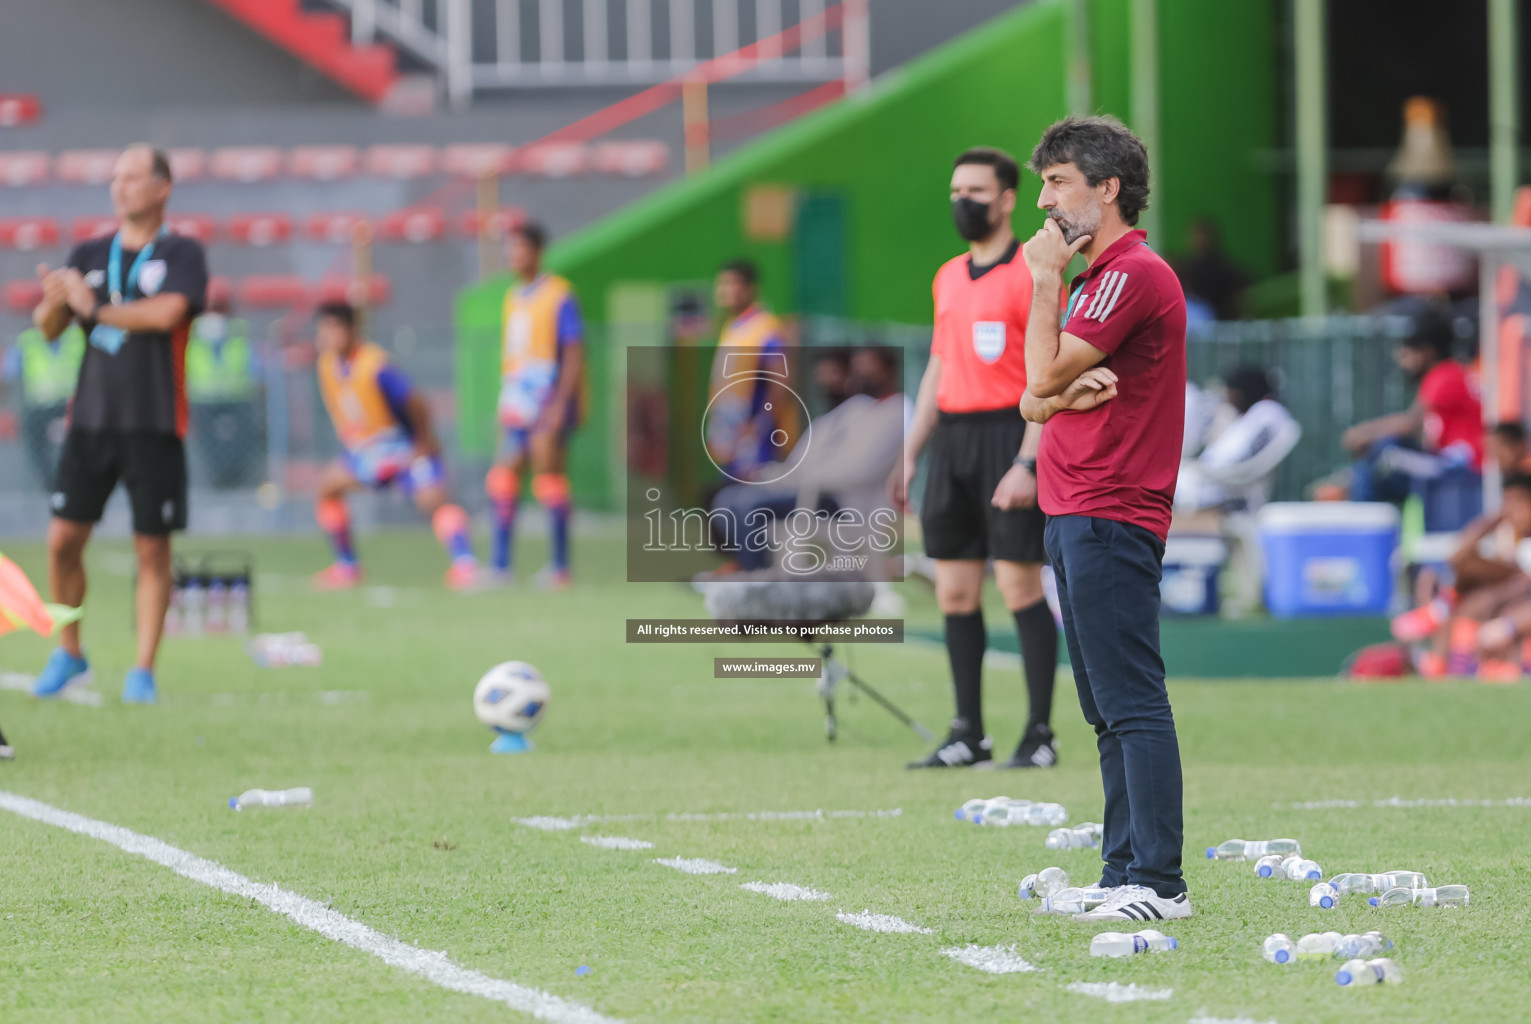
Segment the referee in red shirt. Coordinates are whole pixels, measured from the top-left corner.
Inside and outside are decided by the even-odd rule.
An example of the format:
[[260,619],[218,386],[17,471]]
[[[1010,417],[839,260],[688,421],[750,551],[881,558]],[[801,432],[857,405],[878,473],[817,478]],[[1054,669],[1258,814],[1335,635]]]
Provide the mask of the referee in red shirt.
[[935,561],[937,601],[945,618],[945,635],[956,698],[956,714],[947,739],[927,758],[909,767],[962,767],[992,761],[991,741],[984,734],[980,678],[987,640],[980,600],[988,559],[993,558],[995,580],[1019,631],[1031,716],[1008,767],[1051,767],[1057,760],[1049,723],[1057,659],[1057,627],[1044,599],[1041,580],[1044,516],[1037,506],[1036,455],[1040,427],[1027,425],[1017,409],[1026,384],[1024,340],[1033,284],[1011,227],[1019,169],[1013,157],[997,149],[979,146],[956,157],[951,183],[952,213],[957,231],[968,243],[968,252],[943,264],[934,281],[934,329],[929,363],[921,383],[902,461],[889,480],[895,502],[904,507],[919,454],[928,441],[931,449],[921,515],[925,550]]
[[[1148,160],[1141,141],[1113,117],[1066,118],[1045,131],[1028,164],[1044,183],[1038,202],[1048,219],[1023,250],[1034,284],[1025,344],[1028,390],[1020,406],[1028,421],[1046,424],[1038,453],[1041,504],[1048,517],[1046,542],[1062,605],[1065,632],[1084,716],[1097,733],[1104,792],[1103,886],[1114,889],[1107,901],[1081,919],[1151,921],[1191,916],[1182,869],[1182,769],[1159,643],[1160,580],[1184,429],[1186,304],[1178,278],[1133,226],[1149,195]],[[1082,253],[1088,268],[1074,278],[1062,318],[1057,304],[1064,270],[1075,253]],[[1108,399],[1081,409],[1080,395],[1094,389]]]

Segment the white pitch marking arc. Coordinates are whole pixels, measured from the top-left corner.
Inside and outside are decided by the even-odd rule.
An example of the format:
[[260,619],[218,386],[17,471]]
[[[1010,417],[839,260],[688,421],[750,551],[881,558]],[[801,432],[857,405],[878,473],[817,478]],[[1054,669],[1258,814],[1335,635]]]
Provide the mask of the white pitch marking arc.
[[836,916],[839,921],[866,930],[884,933],[917,934],[934,934],[934,929],[920,926],[896,916],[876,913],[866,909],[859,913],[838,912]]
[[422,949],[387,936],[316,901],[271,885],[262,885],[226,867],[132,830],[58,808],[37,800],[0,790],[0,808],[30,819],[108,843],[124,851],[157,863],[192,881],[237,896],[248,898],[327,938],[366,953],[447,990],[488,999],[553,1024],[619,1024],[594,1009],[535,988],[491,977],[453,962],[445,952]]

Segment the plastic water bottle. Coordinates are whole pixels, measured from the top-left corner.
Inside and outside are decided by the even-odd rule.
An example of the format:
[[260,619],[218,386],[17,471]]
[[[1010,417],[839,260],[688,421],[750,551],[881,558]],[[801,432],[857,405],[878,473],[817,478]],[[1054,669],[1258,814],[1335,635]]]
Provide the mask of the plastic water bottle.
[[1402,971],[1393,960],[1386,958],[1367,960],[1356,958],[1345,963],[1336,973],[1335,980],[1341,986],[1357,987],[1383,983],[1396,984],[1402,980]]
[[1149,951],[1165,951],[1177,948],[1177,940],[1152,929],[1146,929],[1135,933],[1105,932],[1095,935],[1091,940],[1089,951],[1091,956],[1122,957]]
[[1464,885],[1446,885],[1433,888],[1422,888],[1416,889],[1401,887],[1390,888],[1378,896],[1371,897],[1369,901],[1370,905],[1384,907],[1405,905],[1415,903],[1421,906],[1439,906],[1446,907],[1466,905],[1469,901],[1468,887]]
[[1256,860],[1268,854],[1281,854],[1285,855],[1300,854],[1300,845],[1296,839],[1277,839],[1262,841],[1250,841],[1239,839],[1230,839],[1214,847],[1207,848],[1207,858],[1225,860]]
[[1055,803],[1038,803],[1014,801],[993,811],[986,811],[982,823],[986,825],[1007,826],[1018,825],[1055,826],[1064,824],[1068,818],[1068,812],[1063,806]]
[[1327,882],[1319,882],[1310,889],[1309,896],[1309,906],[1325,909],[1331,909],[1337,906],[1340,900],[1340,895],[1336,889]]
[[300,787],[286,790],[270,791],[262,789],[251,789],[236,797],[230,798],[229,805],[232,809],[241,810],[252,807],[307,806],[313,804],[313,793],[309,787]]
[[1042,905],[1037,912],[1043,914],[1060,914],[1069,915],[1081,913],[1091,910],[1105,902],[1110,894],[1109,890],[1099,887],[1068,887],[1042,899]]
[[1018,897],[1022,899],[1043,898],[1055,895],[1069,886],[1069,879],[1067,873],[1059,867],[1049,867],[1038,873],[1025,876],[1018,887]]
[[244,578],[236,577],[230,586],[229,595],[228,628],[230,632],[242,634],[247,633],[250,627],[250,607],[248,582]]
[[992,798],[979,798],[965,802],[959,810],[958,817],[976,824],[986,823],[986,819],[1000,817],[1012,807],[1019,806],[1029,806],[1032,801],[1004,796],[999,796]]
[[1392,941],[1378,931],[1370,931],[1363,934],[1350,934],[1343,936],[1336,945],[1333,956],[1346,960],[1375,957],[1393,947]]
[[955,812],[956,820],[965,821],[974,815],[980,815],[988,800],[981,798],[976,798],[965,801]]
[[1297,946],[1288,936],[1282,933],[1277,933],[1268,937],[1262,945],[1262,956],[1269,962],[1279,964],[1287,964],[1295,962]]
[[1100,841],[1099,833],[1091,829],[1062,827],[1054,829],[1046,836],[1045,845],[1047,849],[1054,850],[1098,848]]
[[1258,877],[1265,878],[1280,877],[1278,873],[1281,865],[1286,858],[1284,854],[1269,854],[1259,858],[1256,862],[1255,873]]
[[1310,933],[1301,937],[1296,943],[1297,959],[1302,960],[1326,959],[1332,956],[1337,945],[1343,936],[1337,930],[1323,933]]
[[1314,881],[1322,879],[1322,871],[1319,865],[1311,860],[1300,858],[1290,859],[1284,864],[1287,879],[1299,881],[1305,880]]
[[1429,884],[1424,873],[1415,871],[1401,870],[1393,870],[1375,876],[1377,883],[1377,891],[1381,892],[1390,888],[1403,887],[1418,889],[1426,888]]
[[224,580],[216,577],[210,581],[207,592],[207,604],[205,624],[206,631],[210,633],[222,633],[228,630],[228,594]]

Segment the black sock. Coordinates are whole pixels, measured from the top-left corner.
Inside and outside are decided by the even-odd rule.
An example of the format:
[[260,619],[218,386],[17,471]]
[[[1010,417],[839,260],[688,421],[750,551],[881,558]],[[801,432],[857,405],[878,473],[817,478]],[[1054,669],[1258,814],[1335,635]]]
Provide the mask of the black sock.
[[1027,730],[1037,725],[1048,725],[1050,721],[1058,655],[1058,634],[1057,627],[1047,603],[1044,599],[1013,613],[1018,633],[1030,706]]
[[986,633],[981,609],[970,613],[945,616],[945,637],[952,674],[956,701],[956,717],[966,723],[962,727],[971,735],[979,738],[983,736],[981,685],[982,664],[986,648]]

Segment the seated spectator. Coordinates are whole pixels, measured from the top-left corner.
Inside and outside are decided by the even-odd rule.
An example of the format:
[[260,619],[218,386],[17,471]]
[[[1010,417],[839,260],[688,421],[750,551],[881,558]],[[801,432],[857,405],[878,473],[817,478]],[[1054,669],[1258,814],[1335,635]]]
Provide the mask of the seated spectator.
[[1355,425],[1345,432],[1341,442],[1356,456],[1349,493],[1351,500],[1403,503],[1416,482],[1430,481],[1455,467],[1481,473],[1484,451],[1481,403],[1467,369],[1452,357],[1454,334],[1451,323],[1442,313],[1430,312],[1419,316],[1415,330],[1394,353],[1397,363],[1419,386],[1415,401],[1408,410]]
[[1186,295],[1188,310],[1198,307],[1217,320],[1238,319],[1242,314],[1244,293],[1249,283],[1249,274],[1222,251],[1219,230],[1215,222],[1206,217],[1197,217],[1190,226],[1190,254],[1174,263]]
[[1198,456],[1182,461],[1175,497],[1176,513],[1219,512],[1253,512],[1267,501],[1276,468],[1295,447],[1301,435],[1301,427],[1275,397],[1267,373],[1258,366],[1242,366],[1229,373],[1225,383],[1227,400],[1238,416],[1215,436]]
[[1527,435],[1524,426],[1518,422],[1507,421],[1496,424],[1489,432],[1486,453],[1488,460],[1496,465],[1502,478],[1518,472],[1531,471],[1531,452],[1528,452]]
[[807,452],[784,480],[773,484],[733,484],[720,490],[711,508],[728,513],[737,526],[732,545],[724,546],[724,553],[733,555],[740,570],[755,570],[769,566],[771,553],[754,523],[761,521],[760,513],[776,521],[798,508],[828,514],[842,508],[856,508],[864,518],[874,507],[888,507],[883,485],[902,453],[903,435],[913,408],[900,389],[895,361],[886,349],[856,349],[851,358],[851,396],[812,422]]

